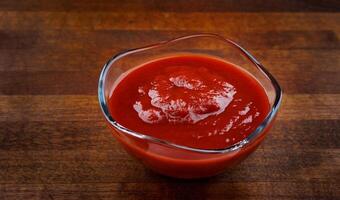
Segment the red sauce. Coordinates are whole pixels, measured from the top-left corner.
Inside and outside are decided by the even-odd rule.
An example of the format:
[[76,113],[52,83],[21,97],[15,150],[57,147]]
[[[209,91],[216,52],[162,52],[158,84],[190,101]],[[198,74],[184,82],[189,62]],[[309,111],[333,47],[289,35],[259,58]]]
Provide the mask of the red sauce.
[[114,88],[109,99],[109,107],[111,115],[117,122],[133,131],[181,145],[197,148],[210,149],[216,149],[225,148],[242,140],[255,130],[268,114],[270,107],[268,98],[261,84],[252,76],[234,64],[210,57],[194,55],[179,55],[171,57],[167,57],[151,61],[135,68],[119,80]]

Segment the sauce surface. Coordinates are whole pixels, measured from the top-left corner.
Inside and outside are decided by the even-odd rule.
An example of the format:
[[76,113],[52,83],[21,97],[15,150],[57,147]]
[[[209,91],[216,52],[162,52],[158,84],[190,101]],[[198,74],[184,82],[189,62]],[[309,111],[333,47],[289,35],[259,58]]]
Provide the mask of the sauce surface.
[[268,114],[270,107],[267,95],[259,82],[245,71],[230,63],[210,57],[195,55],[178,55],[154,60],[137,67],[121,78],[114,88],[109,99],[109,109],[112,116],[117,122],[131,130],[178,144],[196,148],[213,149],[225,148],[242,140],[255,130]]

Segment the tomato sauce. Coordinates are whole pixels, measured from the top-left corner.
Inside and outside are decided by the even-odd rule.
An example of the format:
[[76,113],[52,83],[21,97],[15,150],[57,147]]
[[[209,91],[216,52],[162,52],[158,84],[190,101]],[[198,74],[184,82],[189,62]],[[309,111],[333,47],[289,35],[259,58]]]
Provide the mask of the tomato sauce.
[[133,131],[184,146],[205,149],[218,149],[225,148],[242,140],[255,130],[268,114],[270,109],[268,97],[262,85],[250,74],[234,64],[212,57],[197,55],[177,55],[153,60],[136,67],[125,74],[116,83],[109,98],[109,110],[112,117],[120,124]]

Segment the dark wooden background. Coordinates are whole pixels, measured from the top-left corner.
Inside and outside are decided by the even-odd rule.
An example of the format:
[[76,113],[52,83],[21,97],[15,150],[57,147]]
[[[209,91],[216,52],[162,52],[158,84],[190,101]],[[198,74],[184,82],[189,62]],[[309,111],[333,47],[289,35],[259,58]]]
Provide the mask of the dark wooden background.
[[[254,0],[207,1],[199,0],[180,1],[142,0],[125,1],[59,0],[28,0],[22,1],[0,0],[0,199],[208,199],[340,199],[340,2],[336,0],[301,0],[297,1],[279,0],[274,1]],[[277,78],[285,91],[282,109],[270,134],[258,150],[240,165],[216,177],[202,180],[185,181],[167,178],[153,173],[131,158],[119,147],[106,126],[97,102],[97,81],[102,66],[108,58],[119,51],[194,32],[214,32],[236,40],[257,57]]]

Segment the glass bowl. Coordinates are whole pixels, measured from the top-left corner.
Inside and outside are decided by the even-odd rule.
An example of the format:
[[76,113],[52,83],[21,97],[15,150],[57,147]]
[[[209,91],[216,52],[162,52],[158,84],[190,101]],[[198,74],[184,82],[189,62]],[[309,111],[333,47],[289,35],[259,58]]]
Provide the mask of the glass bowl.
[[[282,91],[279,84],[271,74],[246,50],[236,43],[230,40],[214,34],[195,34],[166,41],[140,48],[133,49],[122,52],[112,57],[104,66],[100,75],[98,90],[99,103],[106,120],[111,128],[114,137],[119,141],[126,151],[142,162],[146,166],[161,174],[173,177],[182,178],[196,178],[212,176],[221,173],[226,169],[240,162],[256,149],[263,140],[274,121],[276,115],[282,99]],[[205,55],[225,60],[241,67],[252,75],[261,83],[267,94],[271,108],[267,116],[255,130],[247,137],[243,140],[237,143],[222,149],[199,149],[172,143],[168,141],[149,136],[147,134],[139,133],[121,125],[111,116],[109,107],[108,100],[113,91],[114,85],[132,69],[142,64],[155,59],[178,54],[194,54]]]

